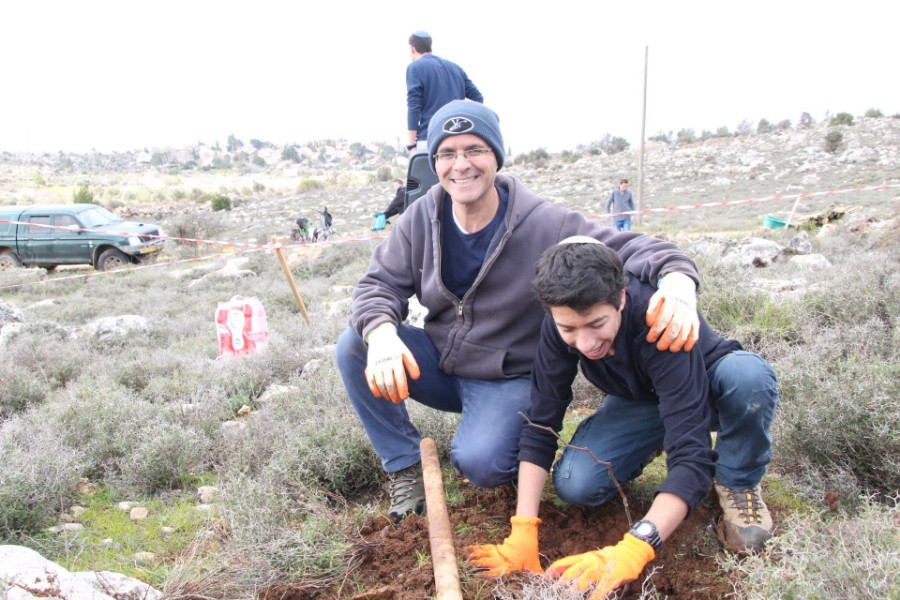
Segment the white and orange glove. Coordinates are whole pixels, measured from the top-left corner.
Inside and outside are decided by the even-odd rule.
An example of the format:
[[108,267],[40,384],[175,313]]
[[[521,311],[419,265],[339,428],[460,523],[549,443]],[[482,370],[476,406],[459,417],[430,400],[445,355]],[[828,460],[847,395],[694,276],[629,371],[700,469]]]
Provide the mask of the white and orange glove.
[[696,284],[691,278],[684,274],[672,272],[665,275],[659,282],[657,292],[651,297],[646,314],[646,323],[651,328],[646,339],[649,343],[657,342],[657,348],[662,351],[667,350],[674,352],[683,351],[688,352],[693,348],[699,337],[700,322],[696,307]]
[[368,346],[367,363],[365,374],[370,391],[378,398],[384,397],[394,403],[398,403],[408,398],[409,394],[406,372],[414,379],[419,379],[420,370],[412,353],[397,335],[397,327],[392,323],[382,323],[370,331],[366,339]]
[[538,526],[542,523],[538,517],[513,516],[510,520],[512,528],[510,536],[505,539],[502,544],[480,545],[467,547],[467,556],[472,565],[486,570],[485,573],[490,576],[499,576],[514,571],[529,571],[533,573],[542,573],[538,550]]
[[613,590],[639,577],[647,563],[655,558],[655,551],[651,545],[627,533],[621,541],[614,546],[608,546],[599,550],[571,556],[558,560],[551,564],[545,574],[552,578],[557,578],[564,583],[570,583],[583,592],[595,585],[589,600],[602,600]]

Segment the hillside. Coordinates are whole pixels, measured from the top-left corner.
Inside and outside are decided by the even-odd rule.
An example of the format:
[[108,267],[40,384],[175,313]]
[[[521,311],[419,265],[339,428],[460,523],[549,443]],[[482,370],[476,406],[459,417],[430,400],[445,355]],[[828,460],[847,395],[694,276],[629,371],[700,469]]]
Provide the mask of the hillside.
[[[389,179],[405,174],[405,156],[340,158],[325,165],[287,161],[241,168],[184,168],[143,152],[109,156],[0,156],[0,204],[68,202],[80,186],[88,186],[96,201],[130,219],[160,223],[170,239],[161,259],[145,267],[98,274],[90,268],[20,269],[0,275],[0,545],[30,547],[73,572],[115,571],[148,583],[169,599],[425,599],[435,596],[426,519],[410,518],[397,528],[386,522],[386,479],[350,405],[334,363],[334,342],[346,325],[350,294],[385,231],[372,233],[373,213],[384,208],[394,194]],[[900,586],[898,385],[900,281],[900,119],[862,117],[853,125],[799,129],[646,148],[642,221],[634,229],[673,240],[697,261],[703,277],[699,306],[712,327],[766,358],[778,374],[781,399],[772,433],[775,455],[763,485],[778,528],[766,554],[738,558],[721,550],[714,531],[722,509],[707,498],[665,546],[642,585],[632,585],[625,598],[818,597],[894,598]],[[630,178],[637,193],[639,157],[634,149],[617,154],[568,153],[510,156],[504,170],[550,200],[599,219],[607,196],[620,177]],[[467,544],[500,542],[516,498],[510,486],[481,491],[452,473],[446,455],[458,419],[409,402],[409,410],[420,430],[439,444],[457,557]],[[548,558],[616,541],[629,520],[619,499],[595,510],[566,508],[548,490],[542,509],[541,552]],[[219,356],[215,316],[220,305],[235,296],[256,297],[265,308],[269,336],[266,351],[245,357]],[[465,598],[580,598],[533,578],[484,579],[460,563]],[[269,240],[286,238],[297,215],[314,219],[325,206],[333,214],[337,233],[329,242],[282,248],[310,319],[306,320]],[[643,513],[665,471],[659,458],[624,489],[633,515]],[[567,422],[573,426],[602,400],[587,385],[579,385]],[[789,218],[796,229],[764,228],[766,214]],[[25,592],[0,575],[0,594]],[[843,139],[834,152],[826,150],[827,137],[837,130]],[[213,212],[211,199],[227,197],[233,208]]]

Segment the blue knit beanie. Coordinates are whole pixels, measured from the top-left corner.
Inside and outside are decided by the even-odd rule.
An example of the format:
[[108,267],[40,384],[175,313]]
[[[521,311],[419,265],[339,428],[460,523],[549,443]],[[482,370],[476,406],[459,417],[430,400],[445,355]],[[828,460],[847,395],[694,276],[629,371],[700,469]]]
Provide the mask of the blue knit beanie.
[[498,166],[498,170],[502,168],[505,158],[503,138],[499,128],[499,119],[495,112],[478,102],[467,100],[455,100],[446,104],[435,113],[430,120],[427,137],[429,160],[432,170],[436,172],[434,155],[443,140],[451,135],[466,134],[473,134],[484,140],[493,150]]

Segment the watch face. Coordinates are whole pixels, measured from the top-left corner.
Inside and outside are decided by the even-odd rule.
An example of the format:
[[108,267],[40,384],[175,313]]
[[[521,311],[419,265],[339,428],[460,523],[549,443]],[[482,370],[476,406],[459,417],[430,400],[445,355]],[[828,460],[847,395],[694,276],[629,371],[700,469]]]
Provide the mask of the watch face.
[[635,531],[638,535],[643,536],[648,536],[652,534],[654,528],[652,524],[645,521],[641,521],[635,525]]

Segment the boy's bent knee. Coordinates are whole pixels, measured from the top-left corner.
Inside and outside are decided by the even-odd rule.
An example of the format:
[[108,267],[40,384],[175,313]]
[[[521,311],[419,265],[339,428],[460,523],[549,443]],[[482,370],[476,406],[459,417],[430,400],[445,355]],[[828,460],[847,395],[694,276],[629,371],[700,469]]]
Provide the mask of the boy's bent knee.
[[568,478],[560,476],[554,471],[553,481],[557,497],[566,503],[573,506],[599,506],[610,500],[617,492],[613,486],[602,486],[586,478]]
[[512,481],[517,473],[517,461],[513,460],[505,464],[484,455],[476,455],[476,453],[451,451],[451,465],[472,484],[481,488],[494,488]]

